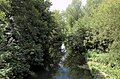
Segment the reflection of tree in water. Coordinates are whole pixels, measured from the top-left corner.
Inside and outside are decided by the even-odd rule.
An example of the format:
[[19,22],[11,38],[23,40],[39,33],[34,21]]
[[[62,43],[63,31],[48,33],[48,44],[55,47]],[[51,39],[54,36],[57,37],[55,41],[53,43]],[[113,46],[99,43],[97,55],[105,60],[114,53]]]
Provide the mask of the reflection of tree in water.
[[87,64],[86,65],[86,60],[84,56],[80,54],[76,53],[78,54],[75,53],[73,54],[69,54],[69,55],[66,59],[64,63],[66,67],[70,68],[69,69],[69,72],[72,79],[93,79],[91,73]]
[[93,79],[91,75],[90,70],[86,69],[82,69],[82,68],[75,67],[74,69],[69,69],[71,70],[70,73],[72,79]]
[[[58,74],[58,66],[54,67],[53,67],[49,70],[39,70],[39,68],[37,72],[35,71],[30,73],[30,74],[27,79],[53,79],[53,77],[57,72]],[[25,77],[25,79],[26,79],[26,78]]]

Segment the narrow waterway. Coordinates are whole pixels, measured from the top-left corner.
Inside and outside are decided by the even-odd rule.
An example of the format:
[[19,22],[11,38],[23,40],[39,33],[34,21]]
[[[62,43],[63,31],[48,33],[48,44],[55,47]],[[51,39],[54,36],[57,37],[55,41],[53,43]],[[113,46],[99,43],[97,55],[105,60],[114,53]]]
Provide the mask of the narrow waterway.
[[85,67],[78,65],[80,64],[76,62],[81,62],[79,60],[80,56],[73,56],[69,58],[67,58],[67,53],[65,53],[60,62],[58,68],[57,66],[57,70],[53,72],[51,71],[47,72],[49,71],[39,71],[33,74],[36,76],[29,76],[29,78],[27,79],[93,79],[91,74],[89,68],[83,68]]

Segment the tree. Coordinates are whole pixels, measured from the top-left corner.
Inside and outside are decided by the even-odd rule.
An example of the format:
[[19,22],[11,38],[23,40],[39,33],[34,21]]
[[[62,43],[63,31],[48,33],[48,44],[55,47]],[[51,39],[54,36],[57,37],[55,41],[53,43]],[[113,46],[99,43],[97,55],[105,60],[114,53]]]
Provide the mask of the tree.
[[34,68],[38,67],[45,69],[50,66],[51,63],[53,63],[53,58],[51,58],[50,53],[50,48],[52,48],[53,42],[52,38],[57,35],[53,35],[55,31],[57,33],[56,29],[57,25],[53,17],[51,12],[49,10],[50,5],[51,5],[49,1],[45,0],[19,0],[21,1],[15,0],[9,0],[9,3],[10,7],[8,11],[4,11],[6,15],[6,19],[8,20],[8,27],[7,25],[4,31],[5,42],[5,46],[7,47],[3,48],[7,51],[4,51],[3,56],[4,56],[1,60],[5,61],[6,65],[5,68],[8,68],[8,70],[5,74],[5,76],[9,77],[11,79],[22,79],[26,76],[27,76],[31,69],[33,72]]
[[[119,36],[120,32],[119,34],[120,26],[119,22],[120,20],[119,18],[120,12],[119,13],[120,7],[120,1],[118,0],[106,0],[95,9],[93,11],[92,20],[91,18],[90,25],[93,29],[93,30],[95,37],[93,38],[98,39],[99,39],[101,45],[103,46],[107,46],[106,44],[110,45],[108,46],[110,50],[108,51],[113,53],[112,55],[110,52],[111,57],[112,56],[111,60],[113,63],[112,59],[112,57],[114,61],[114,62],[118,63],[119,59],[119,56],[118,58],[120,51],[119,53],[120,48],[119,50],[120,41],[119,43],[120,39],[119,38],[120,34]],[[114,59],[113,56],[114,56],[115,56]]]
[[[91,36],[91,28],[85,26],[87,25],[84,25],[88,22],[85,21],[85,18],[84,7],[81,6],[81,1],[79,0],[73,0],[73,1],[68,7],[66,10],[66,15],[68,15],[64,18],[66,18],[66,25],[67,29],[66,36],[67,34],[66,41],[66,48],[68,55],[67,60],[71,61],[69,62],[77,63],[77,65],[82,65],[87,63],[85,56],[86,52],[87,54],[88,49],[92,48],[91,44],[90,44],[89,40]],[[78,61],[74,61],[76,58],[77,56],[79,60]]]
[[81,4],[81,0],[72,0],[72,3],[68,5],[68,6],[65,12],[64,11],[65,17],[64,16],[65,19],[67,32],[67,36],[69,33],[75,32],[74,31],[76,27],[74,27],[74,26],[76,22],[77,20],[78,22],[78,19],[83,17],[83,14]]
[[50,52],[52,54],[50,54],[53,59],[55,59],[54,62],[55,64],[56,62],[56,64],[60,62],[62,56],[61,47],[64,42],[65,38],[64,28],[65,24],[64,19],[62,16],[62,13],[58,12],[60,11],[55,10],[55,12],[54,10],[52,15],[54,18],[55,22],[55,26],[56,26],[52,33],[51,43]]

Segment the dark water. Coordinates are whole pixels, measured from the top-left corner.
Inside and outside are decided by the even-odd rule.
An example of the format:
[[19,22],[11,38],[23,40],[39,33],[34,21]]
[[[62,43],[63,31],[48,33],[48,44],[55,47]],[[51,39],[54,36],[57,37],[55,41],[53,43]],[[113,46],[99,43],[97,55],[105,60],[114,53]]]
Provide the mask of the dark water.
[[89,70],[82,69],[75,67],[77,68],[73,68],[71,71],[69,68],[65,67],[62,65],[61,64],[57,72],[56,73],[52,72],[43,71],[41,72],[37,72],[32,75],[34,76],[29,76],[29,78],[27,79],[92,79],[92,77]]
[[[67,61],[66,65],[65,63],[62,63],[66,60],[66,56],[64,56],[59,64],[59,66],[57,70],[53,72],[51,71],[47,72],[49,71],[41,71],[34,73],[33,72],[33,76],[28,76],[30,77],[26,79],[93,79],[89,69],[88,68],[84,69],[86,68],[82,68],[78,67],[79,62],[77,65],[76,60],[74,62],[73,60],[75,59],[72,57],[70,58],[72,59],[67,60]],[[67,62],[69,61],[73,61],[73,62]],[[76,59],[78,58],[76,57],[74,58]]]
[[[67,55],[69,53],[65,53],[65,48],[64,43],[61,47],[63,50],[64,54],[59,64],[60,65],[55,68],[56,67],[51,68],[55,70],[45,71],[39,71],[35,73],[31,73],[33,74],[26,79],[93,79],[90,71],[88,66],[86,65],[88,64],[85,65],[86,62],[84,61],[86,61],[84,56],[80,54],[76,54],[74,53]],[[83,66],[84,64],[85,66],[85,67]]]

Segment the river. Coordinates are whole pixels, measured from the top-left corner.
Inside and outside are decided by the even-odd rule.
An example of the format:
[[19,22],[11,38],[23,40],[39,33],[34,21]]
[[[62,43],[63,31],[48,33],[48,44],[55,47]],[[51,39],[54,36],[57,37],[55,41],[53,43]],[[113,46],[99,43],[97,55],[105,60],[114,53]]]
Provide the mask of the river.
[[60,62],[58,67],[55,68],[58,68],[54,71],[50,70],[52,71],[39,71],[35,73],[32,74],[35,76],[30,76],[26,79],[93,79],[90,71],[88,66],[87,65],[86,63],[83,67],[83,65],[79,65],[78,61],[79,63],[80,61],[79,60],[81,59],[78,59],[82,57],[80,55],[69,57],[71,58],[67,58],[67,52],[62,58]]

